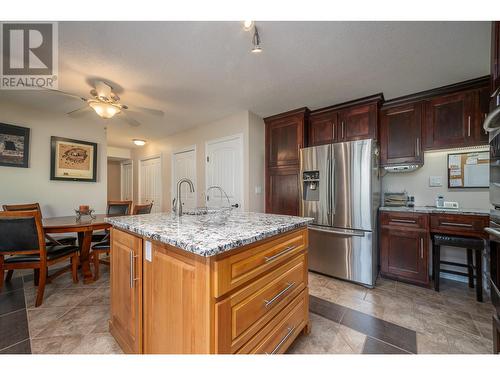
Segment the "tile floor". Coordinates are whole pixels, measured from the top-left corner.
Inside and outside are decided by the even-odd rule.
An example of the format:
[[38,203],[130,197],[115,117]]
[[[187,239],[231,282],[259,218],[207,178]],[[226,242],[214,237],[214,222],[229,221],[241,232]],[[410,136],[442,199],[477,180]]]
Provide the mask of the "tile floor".
[[[494,308],[488,303],[476,303],[473,291],[464,284],[443,280],[440,294],[431,290],[380,278],[375,289],[370,289],[310,272],[309,279],[312,332],[307,336],[300,336],[287,353],[329,354],[368,353],[406,354],[411,353],[479,353],[488,354],[492,352],[491,330],[491,316]],[[4,334],[4,339],[0,339],[0,353],[89,353],[102,354],[123,353],[112,336],[108,333],[109,297],[109,269],[102,266],[102,276],[98,282],[88,285],[72,283],[69,273],[60,277],[47,286],[43,306],[34,309],[34,301],[36,293],[31,274],[13,279],[13,284],[6,285],[0,297],[0,329]]]

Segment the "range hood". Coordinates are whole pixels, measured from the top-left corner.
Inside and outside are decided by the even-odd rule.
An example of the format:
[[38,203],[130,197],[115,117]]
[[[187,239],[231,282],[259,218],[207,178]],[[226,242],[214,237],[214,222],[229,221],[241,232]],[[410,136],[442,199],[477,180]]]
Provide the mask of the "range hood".
[[402,165],[386,166],[385,165],[384,170],[390,173],[402,173],[411,172],[417,170],[422,165],[414,164],[404,164],[406,165]]

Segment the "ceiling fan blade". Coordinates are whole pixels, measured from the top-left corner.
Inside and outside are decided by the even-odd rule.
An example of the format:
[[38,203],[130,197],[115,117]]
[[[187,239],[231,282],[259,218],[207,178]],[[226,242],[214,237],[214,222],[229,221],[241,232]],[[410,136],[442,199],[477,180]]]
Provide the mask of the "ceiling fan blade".
[[123,120],[129,124],[131,126],[136,127],[140,126],[140,122],[135,119],[123,111],[122,110],[119,114]]
[[46,89],[46,91],[50,91],[53,92],[67,96],[82,100],[86,102],[87,100],[87,99],[78,95],[74,94],[59,90],[53,89]]
[[85,114],[90,107],[86,105],[87,106],[82,107],[72,111],[68,112],[67,115],[74,118],[80,117]]
[[124,105],[122,106],[127,107],[123,109],[131,108],[129,109],[136,111],[141,111],[155,116],[162,117],[166,114],[163,111],[156,109],[144,107],[137,106],[131,105],[133,106],[125,105]]

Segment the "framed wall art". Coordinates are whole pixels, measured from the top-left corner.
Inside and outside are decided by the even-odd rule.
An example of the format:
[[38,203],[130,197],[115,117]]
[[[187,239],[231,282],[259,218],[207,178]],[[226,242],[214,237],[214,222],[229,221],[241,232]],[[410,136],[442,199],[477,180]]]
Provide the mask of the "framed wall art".
[[29,158],[29,145],[30,129],[23,127],[0,123],[0,166],[28,168]]
[[97,166],[97,144],[95,143],[51,136],[51,163],[50,180],[57,180],[96,182]]

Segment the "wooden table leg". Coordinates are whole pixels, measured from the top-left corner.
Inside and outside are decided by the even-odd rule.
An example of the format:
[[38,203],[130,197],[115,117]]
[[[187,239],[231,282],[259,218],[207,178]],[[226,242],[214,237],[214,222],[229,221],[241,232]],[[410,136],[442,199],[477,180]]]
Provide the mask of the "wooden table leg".
[[79,232],[78,236],[80,251],[80,259],[81,269],[83,276],[83,280],[84,284],[88,284],[94,282],[92,272],[90,268],[89,257],[90,253],[90,249],[92,237],[92,231],[87,231],[83,232]]

